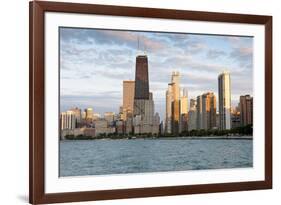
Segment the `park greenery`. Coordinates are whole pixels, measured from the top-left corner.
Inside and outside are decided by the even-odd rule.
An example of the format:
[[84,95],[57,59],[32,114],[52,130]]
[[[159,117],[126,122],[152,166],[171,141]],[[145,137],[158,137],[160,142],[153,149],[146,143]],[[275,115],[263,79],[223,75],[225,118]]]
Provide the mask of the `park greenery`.
[[128,133],[130,134],[112,133],[107,134],[105,133],[99,134],[98,136],[92,137],[93,136],[77,135],[79,136],[69,135],[65,136],[65,139],[70,140],[82,140],[103,139],[125,139],[146,138],[155,138],[176,137],[201,137],[212,136],[217,137],[222,136],[252,136],[253,132],[253,126],[251,125],[245,125],[247,126],[238,127],[227,130],[212,129],[208,130],[200,129],[202,130],[197,130],[185,131],[178,134],[177,135],[173,134],[164,133],[162,134],[158,134],[146,133],[138,134]]
[[235,135],[239,135],[243,136],[247,135],[249,136],[253,134],[253,126],[251,125],[245,125],[247,126],[238,127],[227,130],[212,129],[208,130],[200,129],[202,130],[193,130],[185,132],[183,132],[178,135],[182,136],[220,136]]

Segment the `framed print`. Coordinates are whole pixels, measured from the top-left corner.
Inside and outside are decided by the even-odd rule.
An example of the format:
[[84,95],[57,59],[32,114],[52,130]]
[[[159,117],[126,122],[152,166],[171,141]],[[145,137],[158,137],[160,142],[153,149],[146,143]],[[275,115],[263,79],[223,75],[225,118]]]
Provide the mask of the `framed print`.
[[143,197],[264,189],[272,189],[272,16],[267,16],[146,8],[112,6],[85,4],[32,1],[30,5],[30,189],[30,203],[35,204]]

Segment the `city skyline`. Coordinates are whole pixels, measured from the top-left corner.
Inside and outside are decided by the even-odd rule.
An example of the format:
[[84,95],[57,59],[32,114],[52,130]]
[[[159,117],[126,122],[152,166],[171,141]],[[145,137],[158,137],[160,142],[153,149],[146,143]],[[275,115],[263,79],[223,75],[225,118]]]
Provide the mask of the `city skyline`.
[[[184,134],[190,134],[197,130],[201,131],[204,130],[220,130],[222,134],[224,130],[233,131],[240,129],[248,129],[253,123],[253,99],[250,95],[240,96],[240,103],[235,108],[231,108],[231,79],[229,71],[224,71],[218,75],[219,107],[219,112],[217,112],[217,102],[216,97],[213,92],[208,92],[198,96],[197,95],[196,104],[194,99],[190,99],[190,111],[188,104],[188,90],[181,86],[180,77],[180,73],[173,71],[171,76],[171,80],[166,91],[166,111],[165,122],[161,122],[159,113],[155,112],[155,106],[153,98],[153,92],[150,92],[149,85],[149,75],[148,56],[144,54],[140,54],[136,56],[135,73],[135,81],[129,80],[123,81],[123,103],[119,108],[119,113],[109,112],[105,112],[103,117],[96,117],[91,107],[82,112],[78,107],[60,113],[61,140],[71,136],[97,137],[113,135],[147,135],[160,136],[163,134],[176,136]],[[191,127],[189,129],[189,119],[191,123]]]
[[148,56],[150,89],[153,94],[155,105],[155,112],[159,112],[162,121],[165,117],[165,94],[172,70],[181,72],[181,84],[188,89],[188,98],[196,99],[197,96],[207,92],[213,92],[218,98],[217,77],[218,73],[226,69],[231,73],[232,82],[238,82],[232,84],[231,90],[232,90],[231,100],[236,107],[239,101],[239,95],[253,94],[252,81],[252,38],[248,37],[233,37],[186,34],[178,34],[120,31],[97,30],[91,29],[79,29],[61,28],[60,34],[61,54],[61,111],[65,111],[71,107],[78,107],[82,108],[93,107],[94,111],[101,114],[111,111],[118,113],[119,108],[122,104],[122,86],[123,80],[134,80],[135,62],[135,57],[138,53],[137,38],[140,38],[140,50],[145,51]]

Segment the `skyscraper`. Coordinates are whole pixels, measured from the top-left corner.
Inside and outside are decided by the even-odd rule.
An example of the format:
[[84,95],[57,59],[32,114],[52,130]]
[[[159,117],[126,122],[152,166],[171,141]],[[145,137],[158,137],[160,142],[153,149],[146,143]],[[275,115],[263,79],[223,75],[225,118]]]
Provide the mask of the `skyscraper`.
[[188,124],[188,93],[187,88],[181,88],[180,91],[180,117],[179,132],[187,131],[188,129],[187,122]]
[[168,90],[166,92],[166,115],[165,132],[168,133],[172,133],[172,126],[171,128],[172,124],[171,125],[172,121],[172,106],[173,96],[172,87],[172,83],[169,83],[168,86]]
[[136,57],[136,61],[135,80],[135,94],[134,99],[149,99],[149,86],[148,67],[148,60],[146,55],[139,55]]
[[207,130],[216,127],[216,98],[213,92],[208,92],[196,97],[198,98],[197,99],[196,106],[197,120],[196,118],[197,129],[203,129]]
[[173,134],[177,134],[179,133],[180,113],[180,76],[179,72],[172,72],[172,78],[171,76],[172,86],[173,97],[172,102],[172,132]]
[[76,127],[79,127],[82,120],[82,118],[81,109],[80,109],[76,107],[75,108],[71,108],[70,111],[73,111],[75,116],[76,121],[75,124]]
[[134,105],[133,109],[134,123],[134,132],[137,133],[152,133],[153,129],[154,106],[153,95],[153,94],[149,92],[149,88],[148,65],[148,60],[146,55],[138,55],[136,58],[136,65],[135,82]]
[[181,114],[187,114],[188,112],[188,93],[187,88],[184,88],[180,89],[180,108]]
[[73,111],[65,111],[67,112],[62,112],[60,115],[60,126],[61,130],[70,129],[70,130],[75,128],[76,121],[75,114]]
[[134,102],[135,85],[135,81],[129,80],[125,80],[127,81],[123,81],[123,109],[129,112],[133,112]]
[[188,114],[188,129],[189,131],[197,129],[196,121],[197,117],[197,112],[196,107],[197,103],[195,99],[190,99],[190,108]]
[[[168,89],[166,92],[166,130],[164,130],[168,133],[178,134],[181,130],[180,131],[181,113],[181,106],[186,107],[186,109],[188,105],[185,105],[185,100],[182,105],[180,99],[181,99],[180,84],[180,73],[178,72],[172,72],[171,81],[172,82],[168,84]],[[181,96],[184,98],[187,100],[187,96]]]
[[253,97],[250,96],[250,95],[246,95],[244,96],[240,96],[240,120],[241,126],[244,126],[249,124],[253,124]]
[[209,92],[202,95],[202,129],[208,130],[213,128],[216,127],[216,98],[214,94],[215,93]]
[[219,126],[220,130],[229,129],[231,129],[231,81],[229,72],[225,71],[219,75],[218,78],[218,84],[219,104]]
[[196,125],[197,129],[203,129],[203,123],[202,108],[203,110],[202,105],[202,96],[200,95],[201,96],[197,96],[196,107],[196,111],[197,115],[196,120]]
[[149,88],[148,69],[148,63],[147,56],[145,55],[139,55],[136,57],[136,61],[135,80],[135,89],[134,102],[134,106],[133,110],[134,116],[139,115],[144,115],[145,113],[145,100],[149,100]]
[[132,116],[133,114],[134,103],[135,89],[135,81],[129,80],[125,80],[127,81],[123,81],[123,104],[122,109],[120,113],[122,113],[122,115],[121,119],[125,120],[126,121],[128,116]]

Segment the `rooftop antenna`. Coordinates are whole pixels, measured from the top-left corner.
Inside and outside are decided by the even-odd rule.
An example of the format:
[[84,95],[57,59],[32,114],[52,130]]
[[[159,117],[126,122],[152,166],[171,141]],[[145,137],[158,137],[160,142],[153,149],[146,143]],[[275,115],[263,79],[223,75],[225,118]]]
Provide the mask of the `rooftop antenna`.
[[144,46],[144,50],[143,51],[145,56],[146,54],[146,47],[144,42],[143,48]]
[[140,55],[140,39],[138,38],[140,38],[138,34],[137,37],[137,55]]
[[142,45],[142,49],[141,47],[140,43],[141,45],[141,36],[139,35],[138,34],[137,39],[138,43],[137,41],[138,45],[138,53],[137,51],[138,55],[144,55],[142,54],[146,55],[146,48],[145,44]]
[[138,45],[138,49],[137,49],[139,52],[139,34],[137,37]]

